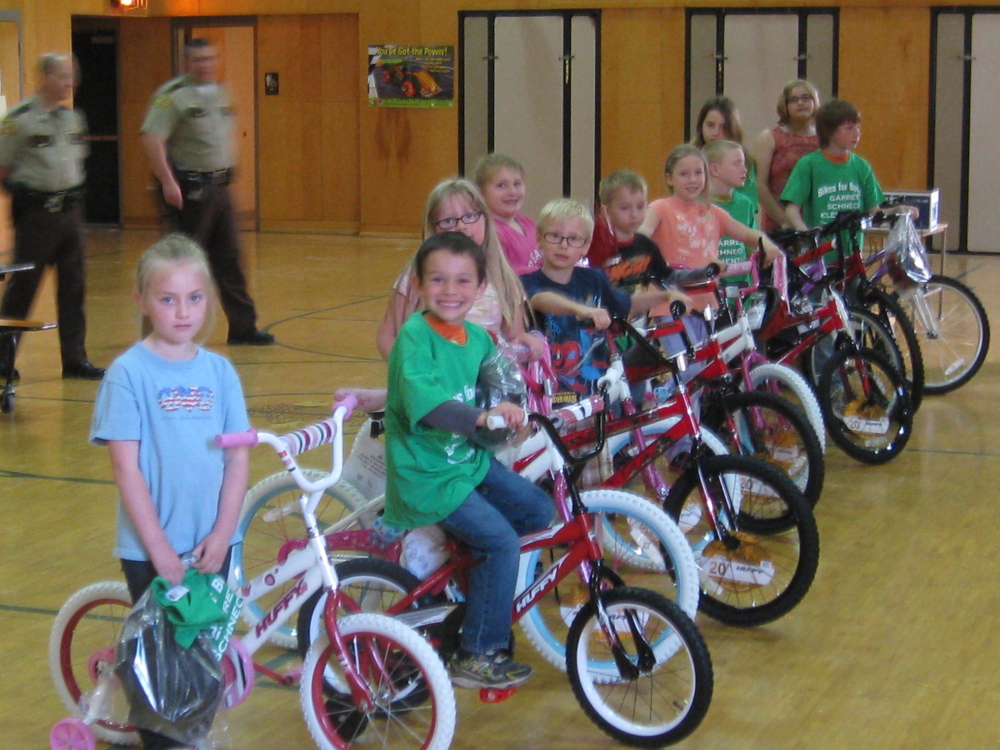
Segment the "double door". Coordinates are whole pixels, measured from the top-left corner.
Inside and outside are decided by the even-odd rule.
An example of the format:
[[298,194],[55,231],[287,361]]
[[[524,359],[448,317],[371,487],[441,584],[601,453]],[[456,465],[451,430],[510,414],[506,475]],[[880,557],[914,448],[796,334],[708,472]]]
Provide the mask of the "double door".
[[799,78],[809,80],[816,86],[824,100],[835,96],[837,88],[837,50],[838,18],[834,10],[797,9],[789,11],[720,9],[688,11],[688,53],[689,75],[687,110],[688,136],[693,136],[697,117],[703,103],[715,95],[727,95],[739,108],[746,146],[753,148],[759,133],[777,123],[776,104],[782,88],[788,81]]
[[462,84],[459,155],[459,170],[471,178],[477,161],[485,154],[495,152],[509,155],[525,166],[527,193],[523,211],[534,217],[548,200],[566,195],[592,204],[599,178],[599,72],[598,64],[599,20],[596,13],[575,12],[513,13],[461,13],[460,76]]
[[950,225],[951,248],[982,252],[1000,252],[1000,213],[996,209],[997,196],[1000,192],[1000,172],[995,168],[1000,159],[1000,142],[996,135],[996,124],[1000,119],[1000,100],[997,96],[997,82],[1000,78],[1000,13],[995,11],[949,10],[934,13],[933,35],[932,100],[932,183],[941,190],[940,217]]

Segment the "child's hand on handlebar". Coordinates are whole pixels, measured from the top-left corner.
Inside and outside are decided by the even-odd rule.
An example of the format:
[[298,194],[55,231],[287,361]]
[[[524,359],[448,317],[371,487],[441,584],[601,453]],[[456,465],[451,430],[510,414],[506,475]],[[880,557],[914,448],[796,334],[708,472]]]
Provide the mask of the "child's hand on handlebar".
[[693,302],[690,296],[680,291],[671,289],[669,290],[665,301],[672,306],[674,302],[678,302],[684,306],[685,312],[691,311],[693,307]]
[[522,332],[515,337],[514,343],[522,345],[527,348],[527,356],[526,361],[531,362],[543,359],[545,350],[543,341],[537,336],[529,332]]
[[611,323],[611,317],[607,310],[596,307],[591,308],[586,308],[581,312],[580,317],[591,321],[595,330],[602,331],[609,327]]
[[764,266],[769,267],[773,262],[775,260],[782,255],[781,249],[768,237],[764,235],[761,240],[761,248],[764,253]]
[[511,429],[518,429],[522,427],[527,420],[527,416],[524,410],[515,404],[510,402],[502,402],[492,409],[481,413],[477,419],[476,423],[477,427],[487,427],[487,423],[490,417],[498,416],[503,419],[505,427]]

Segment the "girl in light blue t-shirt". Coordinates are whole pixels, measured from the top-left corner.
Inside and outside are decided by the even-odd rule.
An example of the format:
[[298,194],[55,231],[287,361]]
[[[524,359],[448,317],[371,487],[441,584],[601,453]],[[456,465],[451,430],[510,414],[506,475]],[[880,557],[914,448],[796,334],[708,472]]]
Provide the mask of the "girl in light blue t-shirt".
[[[176,233],[159,241],[143,254],[138,266],[136,299],[151,333],[120,356],[107,371],[96,400],[89,441],[108,446],[120,498],[114,554],[119,558],[133,601],[137,601],[157,575],[177,585],[186,573],[181,557],[193,553],[196,570],[226,576],[238,518],[248,481],[248,447],[218,449],[213,446],[214,435],[250,429],[240,383],[234,368],[225,358],[202,349],[198,343],[212,319],[216,294],[204,252],[190,239]],[[144,730],[139,733],[147,750],[176,746],[176,741]]]

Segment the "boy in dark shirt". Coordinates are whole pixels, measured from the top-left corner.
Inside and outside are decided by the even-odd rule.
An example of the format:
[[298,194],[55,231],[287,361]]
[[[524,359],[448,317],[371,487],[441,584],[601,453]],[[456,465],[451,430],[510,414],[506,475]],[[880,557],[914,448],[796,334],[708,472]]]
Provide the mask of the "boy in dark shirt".
[[627,317],[644,313],[654,306],[680,300],[687,304],[691,301],[683,294],[672,290],[642,289],[632,294],[613,287],[607,275],[601,270],[577,266],[577,262],[586,255],[591,241],[594,225],[590,211],[582,204],[572,199],[558,199],[547,204],[540,213],[537,226],[538,238],[543,254],[543,264],[540,270],[521,277],[532,309],[538,314],[551,348],[554,368],[561,388],[554,401],[575,401],[594,392],[595,383],[606,367],[602,355],[602,339],[587,329],[603,330],[609,326],[612,317]]

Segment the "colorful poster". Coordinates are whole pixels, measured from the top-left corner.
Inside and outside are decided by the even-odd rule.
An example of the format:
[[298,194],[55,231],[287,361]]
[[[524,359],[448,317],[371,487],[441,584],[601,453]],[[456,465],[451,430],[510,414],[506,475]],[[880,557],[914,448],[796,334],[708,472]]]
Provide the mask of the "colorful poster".
[[453,46],[428,46],[374,45],[369,47],[368,86],[370,106],[427,108],[452,106],[454,102],[454,76],[455,62]]

